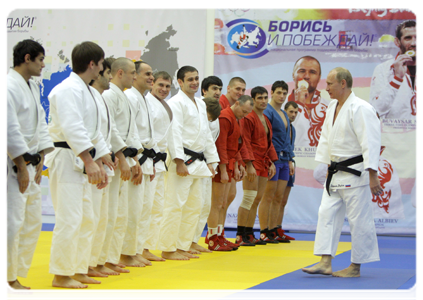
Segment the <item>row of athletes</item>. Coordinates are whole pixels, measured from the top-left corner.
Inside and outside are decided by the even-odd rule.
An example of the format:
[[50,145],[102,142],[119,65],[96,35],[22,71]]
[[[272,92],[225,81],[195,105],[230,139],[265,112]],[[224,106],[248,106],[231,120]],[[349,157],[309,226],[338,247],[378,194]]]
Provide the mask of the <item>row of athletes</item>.
[[[220,161],[209,124],[219,125],[220,106],[216,98],[207,98],[207,94],[216,88],[212,83],[205,88],[206,96],[204,101],[194,97],[199,87],[198,71],[192,67],[182,67],[178,73],[179,93],[166,102],[172,79],[166,72],[158,72],[153,76],[151,66],[144,62],[133,62],[127,58],[105,59],[103,50],[91,41],[78,44],[72,51],[72,72],[69,77],[55,87],[48,96],[50,103],[49,125],[45,121],[45,113],[40,103],[40,91],[32,76],[40,76],[44,65],[45,52],[40,43],[25,39],[14,47],[14,67],[8,75],[8,282],[14,288],[26,288],[19,283],[17,276],[26,277],[39,235],[41,223],[41,191],[39,186],[43,164],[49,168],[49,183],[56,219],[51,248],[50,273],[54,274],[53,287],[84,288],[90,283],[101,283],[90,277],[114,275],[129,271],[126,266],[142,267],[166,259],[184,260],[197,257],[198,253],[211,251],[197,244],[209,216],[211,195],[211,180]],[[264,121],[263,104],[268,102],[261,88],[256,101],[246,95],[241,102],[228,96],[233,83],[228,88],[227,100],[233,102],[232,106],[222,112],[234,111],[240,120],[256,106]],[[264,127],[266,148],[271,145],[271,127]],[[257,184],[258,180],[247,165],[247,180]],[[286,131],[290,131],[288,115],[282,111]],[[209,248],[217,250],[215,237],[211,234]],[[156,249],[162,250],[162,257],[158,257],[149,251]],[[229,177],[220,179],[221,184],[231,181]],[[250,146],[250,162],[255,160]],[[242,170],[237,180],[245,176]],[[203,83],[216,79],[211,77]]]

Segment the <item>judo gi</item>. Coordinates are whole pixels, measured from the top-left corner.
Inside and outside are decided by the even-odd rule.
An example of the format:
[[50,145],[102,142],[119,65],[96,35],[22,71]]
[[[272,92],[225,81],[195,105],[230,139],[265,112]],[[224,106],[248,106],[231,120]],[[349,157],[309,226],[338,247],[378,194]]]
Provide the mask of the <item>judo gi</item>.
[[415,85],[413,88],[409,70],[402,79],[398,78],[394,74],[393,64],[396,58],[384,62],[375,67],[370,88],[370,98],[369,102],[373,105],[381,118],[392,119],[411,119],[415,120],[416,116],[416,94]]
[[[115,172],[108,167],[104,165],[104,168],[108,176],[108,185],[102,189],[98,189],[96,185],[92,185],[93,210],[94,214],[94,227],[95,233],[93,238],[90,263],[90,266],[95,267],[98,265],[104,265],[107,256],[100,257],[106,236],[110,242],[110,232],[106,231],[108,222],[109,204],[110,185],[113,179],[119,181],[119,177],[114,179]],[[93,88],[93,93],[97,101],[101,116],[101,132],[104,138],[110,152],[113,152],[111,144],[112,138],[115,143],[119,133],[116,128],[115,122],[111,116],[109,109],[105,101],[97,90]],[[121,142],[120,149],[124,148],[126,145]],[[108,248],[109,242],[106,247]]]
[[373,216],[372,199],[369,183],[368,169],[378,170],[381,134],[379,121],[374,108],[367,102],[355,96],[352,92],[338,113],[335,123],[333,123],[335,111],[338,101],[332,101],[329,105],[315,159],[325,164],[331,164],[331,162],[341,162],[362,155],[364,161],[348,167],[362,172],[360,177],[340,170],[335,173],[330,184],[330,195],[324,189],[319,212],[314,251],[314,255],[328,255],[335,256],[346,212],[351,231],[352,242],[351,259],[352,263],[360,264],[379,260],[378,246]]
[[[323,123],[326,115],[326,111],[329,101],[321,96],[319,91],[316,90],[314,94],[310,104],[305,104],[301,102],[295,100],[294,91],[289,95],[287,100],[283,103],[283,107],[288,101],[293,101],[297,103],[299,107],[297,116],[294,122],[292,122],[298,132],[296,143],[296,147],[315,147],[318,145],[321,133]],[[306,107],[310,109],[310,114],[307,110]]]
[[87,274],[91,250],[91,245],[94,232],[94,222],[92,196],[92,187],[84,171],[84,163],[78,156],[81,152],[95,148],[96,152],[94,161],[110,152],[100,131],[101,119],[98,104],[93,95],[93,88],[89,87],[76,73],[72,72],[69,77],[56,86],[49,94],[51,120],[48,125],[49,132],[53,142],[66,142],[70,148],[56,147],[54,151],[46,156],[45,164],[49,169],[49,177],[50,189],[56,220],[52,241],[50,263],[50,273],[63,276],[71,276],[76,273]]
[[[160,232],[160,225],[163,214],[163,210],[165,191],[165,176],[167,172],[165,161],[160,160],[155,163],[156,173],[155,177],[151,183],[150,193],[144,197],[151,197],[153,201],[150,218],[150,224],[147,233],[147,238],[144,245],[145,249],[155,250],[157,249],[157,245]],[[172,112],[165,100],[159,100],[150,93],[148,93],[145,97],[151,109],[151,122],[154,132],[154,137],[153,137],[161,155],[166,155],[168,133],[172,123]]]
[[277,161],[278,157],[272,142],[272,126],[268,118],[264,115],[269,131],[267,135],[261,121],[254,110],[242,119],[240,121],[242,132],[243,141],[246,146],[241,148],[241,155],[244,161],[248,160],[252,161],[254,167],[258,175],[265,177],[272,162]]
[[[119,263],[121,254],[136,255],[136,236],[135,232],[136,228],[134,224],[128,224],[128,181],[124,181],[120,178],[121,172],[118,168],[115,172],[115,178],[110,185],[109,204],[109,210],[108,231],[112,232],[107,257],[107,262],[114,264]],[[123,143],[129,148],[134,148],[138,150],[143,149],[139,139],[137,127],[135,121],[135,114],[132,110],[131,106],[127,97],[119,87],[110,82],[110,89],[104,92],[103,96],[109,108],[111,115],[115,122],[117,130],[119,133],[117,140],[120,142],[117,144],[112,141],[112,148],[115,153]],[[131,253],[123,253],[123,245],[128,226],[134,229],[132,236],[134,240],[131,244],[124,246],[131,247]],[[130,168],[137,163],[129,156],[125,158]],[[110,210],[116,210],[116,215],[111,215]]]
[[[150,175],[154,174],[153,157],[148,157],[141,153],[138,157],[140,160],[141,167],[143,174],[143,179],[141,184],[136,186],[131,182],[128,183],[128,198],[130,210],[129,215],[129,222],[136,226],[136,236],[135,241],[127,230],[127,234],[124,241],[124,253],[132,253],[133,249],[129,246],[135,242],[135,247],[136,252],[142,255],[150,224],[151,216],[151,212],[154,200],[151,196],[151,188]],[[135,119],[139,135],[139,139],[144,149],[154,150],[154,153],[160,152],[154,139],[154,128],[152,124],[151,107],[142,94],[133,86],[132,88],[124,91],[135,114]],[[128,230],[131,228],[128,222]]]
[[42,151],[46,154],[54,150],[53,144],[49,135],[45,118],[45,112],[40,103],[40,93],[39,86],[31,79],[27,82],[16,70],[10,69],[7,76],[7,177],[7,281],[15,281],[17,276],[26,277],[32,260],[41,228],[42,221],[41,206],[41,188],[34,180],[36,173],[36,167],[31,164],[26,165],[29,175],[29,184],[23,195],[19,190],[19,184],[17,178],[17,174],[13,169],[14,164],[12,160],[26,153],[35,154]]
[[[171,98],[168,102],[173,114],[173,123],[169,132],[168,147],[171,161],[169,167],[167,182],[164,208],[158,247],[159,250],[170,252],[180,249],[186,251],[188,251],[192,243],[199,217],[203,195],[203,183],[202,178],[212,176],[207,164],[219,161],[215,145],[208,125],[208,121],[205,103],[199,99],[195,98],[195,104],[185,93],[180,90],[177,95]],[[207,163],[203,160],[196,159],[191,164],[187,165],[189,175],[185,177],[177,175],[176,170],[176,164],[173,160],[177,158],[186,162],[193,157],[184,153],[184,148],[188,149],[197,153],[203,153]]]

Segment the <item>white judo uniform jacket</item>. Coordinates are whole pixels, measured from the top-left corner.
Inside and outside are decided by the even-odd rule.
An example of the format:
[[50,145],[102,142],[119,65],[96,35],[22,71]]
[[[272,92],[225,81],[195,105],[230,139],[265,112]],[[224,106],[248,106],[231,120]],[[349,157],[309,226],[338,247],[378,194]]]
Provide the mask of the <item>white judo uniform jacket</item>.
[[40,102],[40,92],[39,87],[31,78],[28,83],[19,73],[10,68],[7,78],[7,182],[7,255],[8,266],[7,281],[15,281],[18,276],[26,278],[41,229],[41,188],[34,180],[36,168],[30,164],[27,168],[30,181],[26,190],[22,195],[19,190],[17,175],[13,169],[14,164],[12,160],[26,153],[35,154],[43,150],[45,154],[53,151],[54,147],[48,132],[45,116],[45,112]]
[[338,101],[331,101],[327,110],[325,122],[324,122],[319,144],[316,151],[315,161],[330,165],[331,161],[340,162],[361,155],[363,156],[363,162],[348,167],[362,172],[360,177],[353,174],[341,171],[334,174],[330,185],[330,189],[342,189],[363,186],[369,184],[369,180],[368,169],[378,170],[381,142],[380,123],[377,117],[375,109],[367,102],[359,98],[352,92],[344,104],[336,119],[333,124],[334,116]]
[[34,154],[44,150],[44,155],[54,150],[52,141],[48,133],[47,125],[45,119],[45,112],[40,102],[40,93],[39,86],[33,80],[29,80],[29,85],[19,73],[11,68],[7,76],[7,102],[8,107],[7,114],[7,143],[8,165],[13,166],[14,164],[11,160],[26,153]]
[[180,90],[177,94],[168,101],[168,104],[172,110],[174,118],[168,141],[168,148],[170,156],[172,160],[176,158],[186,161],[192,158],[188,155],[184,154],[184,147],[192,151],[199,153],[203,152],[207,162],[207,164],[201,161],[196,160],[191,164],[187,166],[190,176],[201,177],[210,177],[212,174],[206,165],[211,163],[219,162],[219,158],[215,144],[209,128],[205,102],[200,99],[195,98],[196,106],[193,102],[185,93]]
[[[159,150],[155,141],[154,137],[155,133],[152,124],[151,108],[147,102],[138,90],[134,87],[125,91],[125,93],[128,98],[130,104],[135,115],[135,122],[138,130],[139,138],[143,148],[152,149],[157,153]],[[141,166],[142,171],[144,175],[153,175],[153,158],[147,157],[145,161]],[[142,158],[142,152],[138,157],[138,158]]]
[[[145,98],[149,106],[150,110],[151,118],[151,122],[154,132],[153,138],[156,145],[157,145],[158,151],[162,153],[166,152],[168,144],[168,136],[172,123],[173,116],[172,111],[166,101],[158,99],[150,93],[147,93]],[[163,161],[158,161],[155,165],[156,170],[156,174],[162,172],[166,171],[165,164]]]
[[377,66],[374,71],[370,88],[370,102],[375,108],[381,118],[392,119],[410,119],[414,120],[416,117],[416,90],[413,88],[411,78],[408,70],[403,79],[398,78],[394,74],[393,64],[396,59],[391,59]]

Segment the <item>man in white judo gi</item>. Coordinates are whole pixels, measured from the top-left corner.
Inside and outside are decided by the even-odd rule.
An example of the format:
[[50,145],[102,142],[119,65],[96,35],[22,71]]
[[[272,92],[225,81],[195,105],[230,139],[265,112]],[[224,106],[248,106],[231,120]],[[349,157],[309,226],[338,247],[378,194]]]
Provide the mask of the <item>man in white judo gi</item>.
[[199,257],[188,253],[192,243],[201,210],[203,182],[202,178],[214,176],[214,171],[211,164],[219,161],[215,145],[209,128],[205,103],[194,96],[199,87],[199,77],[198,72],[194,67],[184,66],[177,71],[177,79],[180,86],[180,91],[168,101],[173,114],[173,123],[169,134],[168,147],[171,160],[166,186],[166,192],[158,248],[162,253],[163,259],[184,260]]
[[13,69],[9,70],[7,78],[7,183],[7,281],[13,289],[29,289],[18,281],[17,276],[26,277],[31,264],[42,224],[41,209],[41,189],[39,185],[41,181],[41,174],[45,155],[53,150],[53,144],[48,133],[44,110],[40,102],[40,92],[39,87],[31,77],[40,75],[45,65],[44,61],[45,53],[44,48],[37,42],[30,40],[22,40],[13,49]]
[[135,249],[136,254],[134,258],[144,265],[151,265],[150,261],[142,256],[150,224],[153,199],[150,194],[151,182],[154,178],[155,172],[153,160],[159,150],[154,138],[154,128],[152,124],[151,108],[144,96],[146,92],[151,90],[154,78],[152,68],[146,63],[142,61],[135,62],[136,76],[132,88],[124,91],[134,112],[136,124],[139,136],[139,140],[144,148],[142,153],[138,155],[139,163],[141,166],[143,177],[141,184],[137,185],[129,183],[128,190],[128,198],[131,203],[129,205],[130,209],[129,214],[133,217],[128,220],[133,221],[134,226],[137,225],[137,232],[134,242],[133,237],[129,234],[125,237],[124,244],[124,251],[132,254]]
[[103,167],[101,157],[108,155],[109,151],[100,130],[101,124],[101,117],[97,102],[94,97],[92,88],[87,84],[96,79],[103,68],[104,51],[97,44],[90,42],[84,42],[75,46],[72,52],[72,72],[69,77],[56,86],[49,94],[51,120],[48,125],[49,132],[55,146],[55,150],[46,156],[45,164],[49,169],[49,176],[50,190],[55,213],[56,221],[52,240],[50,262],[50,273],[55,275],[52,283],[54,287],[75,288],[86,288],[85,283],[101,283],[88,277],[87,273],[91,251],[91,244],[94,232],[92,194],[91,184],[103,186],[107,183],[107,176]]
[[[337,99],[329,105],[315,159],[320,162],[328,164],[328,173],[320,207],[314,249],[314,254],[322,257],[319,263],[311,267],[302,269],[305,273],[331,275],[338,277],[359,277],[361,264],[379,260],[379,255],[375,225],[374,224],[371,194],[378,195],[383,191],[378,178],[378,168],[381,138],[380,125],[375,109],[367,102],[355,96],[352,90],[352,76],[348,70],[338,67],[331,71],[327,77],[327,91],[332,99]],[[351,255],[351,265],[345,269],[333,273],[331,262],[336,253],[338,243],[344,221],[345,212],[351,229],[352,246]]]
[[[97,100],[101,115],[101,132],[111,153],[106,159],[102,158],[105,170],[108,176],[108,180],[109,184],[104,188],[100,189],[96,186],[92,186],[93,204],[94,218],[95,234],[92,243],[90,266],[88,272],[88,276],[93,277],[106,277],[109,275],[119,275],[120,273],[112,270],[104,266],[105,262],[105,257],[100,258],[106,237],[109,239],[110,232],[107,232],[107,228],[109,208],[109,191],[110,184],[114,177],[114,170],[117,168],[119,160],[114,153],[111,144],[112,139],[115,143],[119,143],[118,138],[119,133],[116,128],[115,122],[111,116],[109,109],[105,101],[101,95],[104,91],[110,89],[111,71],[111,63],[109,59],[103,60],[103,71],[100,72],[98,78],[89,84],[94,88],[93,93]],[[119,151],[126,147],[126,144],[121,143]],[[112,215],[116,212],[110,212]],[[119,178],[114,179],[119,181]]]
[[[141,184],[142,178],[142,173],[137,156],[142,150],[142,146],[139,140],[138,132],[135,120],[135,114],[124,91],[126,89],[131,88],[136,76],[135,64],[127,58],[122,57],[114,60],[111,66],[112,79],[110,85],[110,89],[104,92],[103,96],[110,110],[112,117],[115,121],[121,142],[125,143],[127,147],[122,151],[118,151],[116,154],[119,159],[120,173],[117,169],[115,175],[116,179],[120,176],[120,180],[113,180],[110,187],[109,203],[117,210],[117,214],[112,218],[109,212],[108,226],[112,227],[112,236],[108,250],[106,267],[118,272],[129,272],[123,268],[124,266],[137,267],[145,266],[134,258],[136,254],[136,238],[137,226],[134,222],[133,215],[128,215],[132,208],[133,203],[129,201],[128,193],[129,179],[131,176],[131,184],[136,185]],[[112,140],[112,149],[116,146]],[[135,203],[139,202],[137,197]]]
[[394,59],[388,60],[377,66],[374,71],[371,83],[370,98],[370,102],[376,109],[381,118],[394,119],[416,119],[416,88],[415,84],[416,68],[416,22],[412,19],[399,24],[396,29],[396,36],[394,42],[399,49],[399,51]]
[[172,80],[171,76],[165,71],[160,71],[154,74],[153,86],[151,90],[145,97],[151,109],[151,121],[154,132],[154,139],[159,150],[154,159],[154,164],[156,173],[154,178],[151,182],[149,197],[153,198],[153,204],[150,219],[150,224],[147,233],[147,239],[144,246],[143,257],[151,261],[165,261],[165,259],[155,255],[149,250],[157,250],[157,245],[160,232],[160,225],[163,214],[163,209],[165,193],[165,178],[167,171],[166,161],[167,157],[167,144],[168,134],[173,120],[172,112],[165,100],[168,96],[171,90]]

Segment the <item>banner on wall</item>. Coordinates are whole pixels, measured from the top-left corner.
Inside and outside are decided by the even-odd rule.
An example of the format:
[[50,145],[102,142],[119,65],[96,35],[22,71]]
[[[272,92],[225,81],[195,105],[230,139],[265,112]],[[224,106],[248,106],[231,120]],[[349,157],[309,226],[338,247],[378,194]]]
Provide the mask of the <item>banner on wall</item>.
[[[126,57],[133,60],[144,60],[152,67],[153,71],[166,71],[174,78],[171,90],[170,96],[176,94],[179,87],[176,78],[176,73],[179,68],[185,65],[191,65],[198,69],[200,76],[204,76],[205,62],[205,54],[206,10],[157,10],[153,9],[139,10],[135,9],[103,10],[13,10],[7,18],[7,32],[8,46],[7,67],[13,67],[13,46],[20,41],[26,39],[32,39],[41,43],[46,52],[45,67],[40,78],[35,78],[40,85],[41,100],[48,120],[49,106],[48,96],[52,88],[69,76],[71,71],[71,53],[74,46],[82,41],[93,41],[102,47],[107,57]],[[54,215],[48,184],[48,177],[42,176],[42,214]]]
[[[394,78],[391,67],[403,45],[395,43],[396,26],[406,20],[415,20],[416,16],[410,10],[392,9],[366,10],[354,9],[330,9],[242,10],[222,9],[215,12],[214,72],[226,85],[232,77],[239,76],[247,82],[247,95],[254,86],[264,86],[269,92],[274,81],[283,80],[288,84],[289,90],[287,101],[294,100],[294,92],[303,76],[296,72],[303,56],[312,56],[311,60],[317,62],[321,72],[312,79],[308,79],[308,92],[314,95],[309,103],[299,103],[299,113],[293,124],[297,132],[295,146],[296,176],[283,219],[283,229],[312,231],[316,229],[318,212],[327,168],[314,160],[315,154],[330,98],[326,91],[326,75],[334,68],[340,66],[348,69],[353,76],[353,91],[359,97],[367,101],[375,107],[381,119],[382,141],[381,154],[379,162],[379,179],[384,190],[383,194],[372,198],[376,229],[378,233],[415,234],[416,222],[415,184],[416,172],[416,96],[414,80],[415,70],[410,69],[402,81]],[[238,208],[242,198],[242,183],[237,183],[237,196],[228,210],[226,226],[236,228]],[[343,231],[349,231],[348,223],[345,219]],[[259,228],[258,217],[254,228]]]

